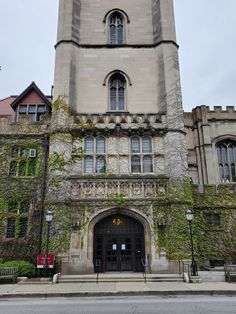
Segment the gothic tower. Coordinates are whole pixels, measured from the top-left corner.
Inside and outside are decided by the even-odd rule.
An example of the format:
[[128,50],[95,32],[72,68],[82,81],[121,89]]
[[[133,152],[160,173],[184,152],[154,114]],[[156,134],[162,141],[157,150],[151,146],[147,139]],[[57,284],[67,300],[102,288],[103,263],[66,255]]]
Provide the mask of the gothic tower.
[[[70,110],[53,110],[54,131],[58,139],[52,143],[50,153],[60,153],[68,159],[73,155],[73,161],[66,169],[67,178],[56,198],[57,202],[68,203],[70,208],[77,208],[83,204],[83,218],[79,213],[70,237],[70,246],[64,264],[66,273],[93,272],[95,262],[102,266],[102,271],[113,270],[140,270],[142,265],[135,262],[139,256],[148,261],[150,271],[158,271],[167,265],[156,246],[156,239],[152,232],[153,224],[152,220],[154,204],[168,181],[183,181],[186,170],[186,155],[178,56],[178,47],[176,40],[173,4],[171,0],[60,0],[54,88],[54,100],[61,99]],[[126,255],[131,258],[121,262],[122,250],[126,251]],[[109,255],[113,249],[117,253],[112,263]],[[141,209],[141,202],[147,202],[145,210]],[[104,237],[109,231],[113,236]],[[132,227],[125,229],[125,224]],[[78,157],[78,151],[83,152]]]

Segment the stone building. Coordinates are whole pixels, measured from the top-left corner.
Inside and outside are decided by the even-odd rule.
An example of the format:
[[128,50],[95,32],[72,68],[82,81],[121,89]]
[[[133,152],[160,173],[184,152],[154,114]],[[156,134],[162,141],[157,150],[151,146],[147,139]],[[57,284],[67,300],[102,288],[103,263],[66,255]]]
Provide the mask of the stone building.
[[[69,253],[63,261],[67,272],[93,272],[95,263],[101,264],[102,271],[142,271],[142,260],[147,260],[150,271],[168,269],[167,261],[161,257],[156,244],[156,235],[153,231],[153,206],[164,192],[168,180],[183,182],[187,169],[184,126],[182,108],[178,56],[172,0],[152,1],[142,0],[136,1],[106,1],[78,0],[68,1],[60,0],[54,88],[54,99],[59,99],[63,105],[53,110],[52,121],[54,140],[50,145],[50,157],[54,154],[64,156],[65,160],[66,174],[59,188],[49,190],[48,196],[51,202],[58,202],[58,206],[69,202],[75,213],[82,204],[86,223],[81,231],[81,216],[75,217],[75,227],[72,232]],[[73,164],[66,164],[73,154]],[[58,170],[56,174],[63,175]]]
[[236,116],[236,112],[234,106],[227,106],[225,110],[219,106],[215,106],[213,110],[206,106],[202,106],[193,109],[192,113],[184,113],[185,128],[187,135],[188,159],[189,176],[192,178],[193,182],[201,185],[208,184],[215,184],[236,182],[236,145],[235,141],[236,137],[236,130],[235,126]]
[[51,105],[52,97],[44,95],[33,81],[19,96],[11,96],[0,101],[0,218],[0,259],[7,260],[18,259],[22,260],[24,259],[34,262],[37,254],[41,249],[41,237],[42,231],[43,209],[45,195],[46,167],[48,155],[49,140],[48,136],[49,132]]
[[[176,42],[173,4],[173,0],[60,0],[57,39],[53,104],[33,83],[19,96],[0,101],[0,114],[1,168],[4,174],[1,178],[0,211],[2,215],[0,246],[2,259],[13,259],[22,256],[34,261],[37,253],[44,249],[44,235],[43,212],[50,208],[54,213],[50,239],[50,250],[60,258],[63,272],[68,274],[89,273],[96,271],[142,271],[145,264],[149,272],[174,272],[178,270],[179,260],[190,256],[188,226],[185,219],[186,208],[191,206],[195,215],[197,245],[195,249],[201,263],[217,260],[233,260],[236,256],[235,248],[236,230],[232,229],[235,219],[235,196],[234,192],[236,148],[234,143],[236,133],[234,108],[228,107],[225,111],[217,107],[212,111],[204,106],[193,109],[192,113],[183,113],[178,58],[178,46]],[[216,249],[213,244],[212,238],[219,240]],[[20,254],[15,248],[20,244],[22,249]],[[220,222],[224,221],[225,228],[223,233]],[[185,179],[190,176],[192,185]],[[24,198],[20,193],[23,186]],[[202,243],[209,243],[207,248]],[[23,204],[28,204],[25,210]]]

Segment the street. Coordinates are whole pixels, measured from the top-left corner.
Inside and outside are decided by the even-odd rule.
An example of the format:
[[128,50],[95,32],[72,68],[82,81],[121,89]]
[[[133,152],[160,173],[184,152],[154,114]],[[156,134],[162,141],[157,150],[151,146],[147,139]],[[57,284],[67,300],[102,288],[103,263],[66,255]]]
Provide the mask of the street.
[[147,314],[151,313],[160,314],[206,314],[210,313],[229,314],[235,314],[236,302],[236,297],[223,297],[215,296],[211,297],[205,296],[192,296],[170,297],[138,296],[130,297],[112,297],[63,298],[37,299],[10,299],[0,300],[0,314],[7,314],[75,314],[130,314]]

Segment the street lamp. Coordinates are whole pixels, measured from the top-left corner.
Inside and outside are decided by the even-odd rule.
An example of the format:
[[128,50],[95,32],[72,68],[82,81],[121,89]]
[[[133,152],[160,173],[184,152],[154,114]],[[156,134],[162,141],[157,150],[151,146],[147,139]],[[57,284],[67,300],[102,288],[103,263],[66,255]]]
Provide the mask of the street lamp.
[[45,258],[44,268],[45,270],[45,277],[48,277],[48,271],[49,265],[48,261],[49,247],[49,241],[50,231],[50,227],[53,217],[53,212],[50,210],[48,210],[46,214],[45,221],[46,219],[47,225],[47,230],[46,241]]
[[189,208],[186,212],[186,218],[189,224],[190,233],[191,243],[192,262],[191,263],[191,274],[192,276],[196,276],[198,275],[197,270],[197,265],[194,258],[194,254],[193,241],[192,226],[193,214],[191,210]]

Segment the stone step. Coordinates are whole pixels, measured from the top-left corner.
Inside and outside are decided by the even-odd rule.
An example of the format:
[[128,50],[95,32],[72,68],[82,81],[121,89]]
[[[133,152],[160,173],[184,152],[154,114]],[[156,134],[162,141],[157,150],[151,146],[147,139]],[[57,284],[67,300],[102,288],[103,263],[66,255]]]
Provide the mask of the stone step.
[[[98,279],[99,282],[143,282],[145,279],[143,275],[141,274],[137,275],[129,274],[99,274]],[[146,279],[147,282],[179,282],[183,281],[183,280],[182,276],[174,274],[147,274]],[[91,275],[63,275],[59,278],[59,282],[62,283],[85,282],[95,282],[97,281],[97,277],[96,273]]]

